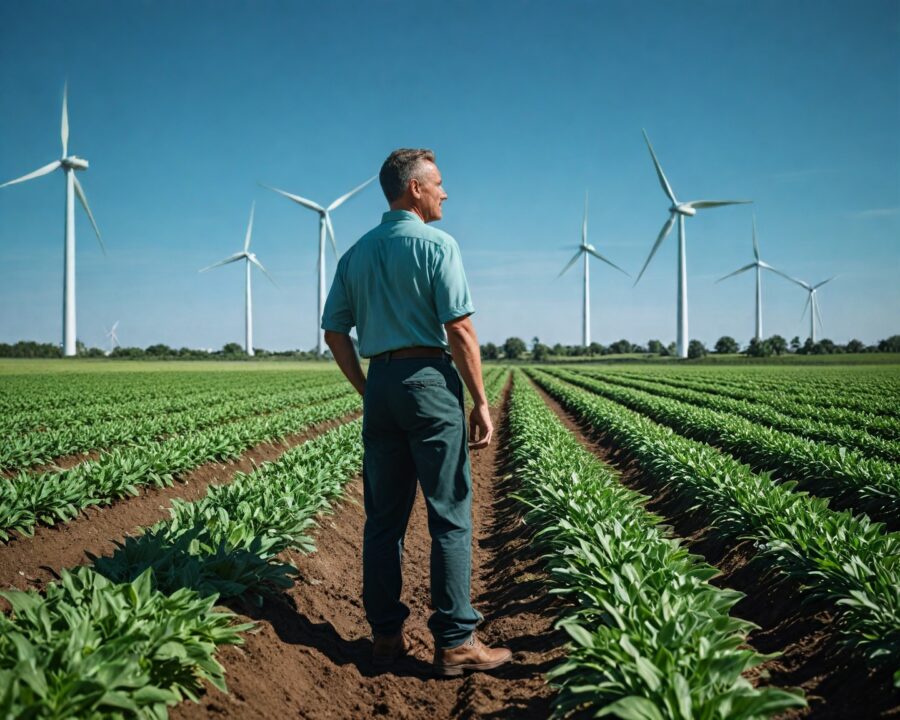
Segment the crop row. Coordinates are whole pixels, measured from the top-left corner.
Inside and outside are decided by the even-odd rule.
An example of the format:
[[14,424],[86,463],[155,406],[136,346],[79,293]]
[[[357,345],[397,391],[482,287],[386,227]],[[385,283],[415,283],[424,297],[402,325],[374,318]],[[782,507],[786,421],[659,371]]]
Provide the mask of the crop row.
[[616,373],[601,373],[591,371],[581,374],[610,383],[643,390],[655,395],[675,399],[696,406],[706,407],[719,412],[730,413],[784,432],[857,450],[870,457],[876,457],[895,463],[900,461],[900,442],[888,440],[874,436],[862,430],[844,425],[837,425],[819,420],[815,414],[805,419],[782,414],[771,407],[756,401],[740,400],[684,387],[676,387],[643,378],[626,377]]
[[671,374],[640,372],[616,372],[616,375],[634,379],[649,380],[665,385],[677,388],[684,388],[752,403],[762,403],[783,414],[803,419],[814,418],[822,422],[856,428],[889,440],[900,440],[900,420],[894,418],[844,407],[825,407],[811,403],[808,394],[801,398],[787,397],[784,392],[776,391],[767,386],[753,388],[739,387],[722,382],[721,378],[715,377],[704,379]]
[[261,597],[290,585],[297,571],[273,557],[285,548],[309,549],[308,531],[315,518],[359,469],[361,455],[360,422],[350,423],[285,453],[277,462],[265,464],[249,475],[239,475],[231,485],[210,488],[207,497],[196,503],[177,503],[170,521],[158,524],[140,538],[130,538],[112,558],[97,559],[94,567],[63,573],[60,582],[51,585],[43,597],[32,591],[2,593],[13,604],[13,616],[0,615],[0,713],[4,717],[54,718],[69,717],[115,717],[166,718],[168,707],[186,698],[196,700],[205,680],[226,691],[223,669],[215,658],[216,646],[241,643],[240,634],[254,624],[235,625],[233,615],[214,609],[216,601],[230,596]]
[[0,483],[0,541],[8,540],[10,531],[29,535],[38,523],[50,525],[73,518],[88,506],[107,503],[118,498],[139,493],[138,487],[143,485],[168,486],[173,484],[173,476],[207,462],[236,458],[251,446],[301,431],[317,423],[346,415],[360,409],[360,398],[348,385],[346,394],[318,405],[309,405],[274,414],[250,418],[238,423],[213,427],[182,437],[175,437],[162,441],[152,441],[137,447],[121,447],[103,454],[96,460],[82,463],[68,470],[34,475],[23,473]]
[[303,386],[273,395],[234,400],[224,400],[213,396],[189,410],[159,415],[152,414],[143,409],[129,417],[88,425],[74,425],[10,438],[0,446],[0,470],[24,468],[48,462],[63,455],[110,447],[124,443],[137,444],[166,436],[191,432],[254,415],[280,411],[317,401],[327,400],[346,393],[346,384],[336,380],[328,385],[309,388]]
[[506,385],[509,375],[509,370],[505,367],[493,367],[486,372],[484,379],[485,391],[489,404],[492,406],[496,405]]
[[754,467],[767,470],[786,480],[802,481],[805,488],[814,494],[844,499],[850,502],[864,502],[874,515],[895,522],[900,508],[900,473],[896,464],[863,456],[859,453],[829,444],[812,441],[768,427],[761,426],[742,417],[656,396],[644,391],[627,388],[564,371],[554,371],[559,377],[615,401],[670,427],[683,435],[718,446]]
[[643,509],[646,498],[622,486],[617,475],[578,443],[517,371],[510,403],[509,419],[511,452],[516,476],[521,482],[519,497],[531,508],[525,519],[541,527],[535,538],[546,548],[554,590],[575,600],[575,609],[561,623],[575,644],[565,661],[548,674],[561,688],[554,707],[560,717],[578,710],[593,717],[612,715],[627,718],[763,718],[805,703],[801,696],[770,687],[754,688],[741,674],[767,658],[746,647],[747,634],[756,626],[728,615],[742,595],[736,591],[716,588],[707,581],[719,572],[660,531],[657,518]]
[[884,532],[883,524],[871,522],[867,517],[830,510],[824,500],[794,490],[794,483],[775,484],[766,474],[754,474],[747,466],[708,445],[684,438],[631,410],[539,371],[532,374],[543,388],[634,460],[646,477],[672,489],[701,512],[714,533],[728,540],[752,539],[756,544],[758,558],[797,582],[805,596],[827,598],[836,604],[836,625],[844,639],[873,663],[886,663],[894,672],[895,683],[900,685],[900,534]]

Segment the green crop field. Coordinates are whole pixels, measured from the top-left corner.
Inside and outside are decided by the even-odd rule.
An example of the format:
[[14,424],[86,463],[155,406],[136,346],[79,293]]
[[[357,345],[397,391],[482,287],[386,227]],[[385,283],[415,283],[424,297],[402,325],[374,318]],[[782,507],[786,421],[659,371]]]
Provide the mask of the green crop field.
[[[545,671],[554,713],[642,718],[840,717],[840,682],[850,682],[878,718],[896,710],[900,674],[900,365],[587,364],[572,364],[485,366],[485,386],[497,419],[498,462],[486,472],[513,484],[509,499],[530,528],[545,576],[538,593],[559,596],[556,621],[566,633],[565,651]],[[214,688],[227,693],[229,676],[222,647],[244,643],[256,626],[234,608],[259,606],[303,582],[289,553],[309,553],[322,515],[337,505],[361,470],[361,401],[331,363],[12,361],[0,361],[0,568],[50,566],[55,580],[29,585],[26,573],[3,588],[4,611],[0,616],[0,717],[165,717],[176,705],[200,700]],[[66,564],[46,549],[99,522],[115,549]],[[176,494],[158,520],[115,529],[98,508],[119,512],[163,490]],[[192,483],[203,483],[197,493],[178,495]]]

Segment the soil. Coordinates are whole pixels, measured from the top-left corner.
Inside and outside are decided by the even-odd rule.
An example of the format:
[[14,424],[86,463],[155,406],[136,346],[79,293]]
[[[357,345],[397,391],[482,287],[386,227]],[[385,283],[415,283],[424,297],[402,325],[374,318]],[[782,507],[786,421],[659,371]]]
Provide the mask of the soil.
[[495,428],[502,429],[488,449],[472,454],[473,508],[473,603],[486,618],[477,633],[487,645],[502,644],[514,650],[514,662],[489,673],[474,673],[461,678],[438,679],[431,676],[432,640],[425,623],[429,614],[429,539],[424,505],[420,492],[407,531],[404,555],[404,600],[412,612],[405,629],[414,644],[412,654],[386,669],[372,666],[370,633],[361,603],[361,542],[364,519],[360,479],[351,483],[335,515],[324,518],[316,534],[317,550],[310,555],[288,554],[301,573],[298,582],[280,600],[266,602],[256,614],[243,607],[240,618],[258,620],[256,631],[247,635],[244,646],[223,648],[218,657],[225,667],[229,694],[211,688],[199,704],[183,703],[171,711],[174,718],[433,718],[547,718],[553,693],[543,677],[563,656],[566,637],[552,626],[565,606],[546,591],[546,577],[531,542],[531,530],[522,523],[523,508],[510,498],[516,481],[506,474],[502,453],[504,410],[494,410]]
[[[339,420],[326,421],[304,431],[253,447],[236,460],[225,463],[209,463],[177,476],[174,486],[166,488],[147,487],[137,496],[118,500],[110,505],[87,508],[76,519],[50,527],[39,526],[32,537],[18,536],[0,547],[0,588],[41,589],[49,582],[56,579],[59,570],[90,563],[88,552],[96,556],[113,554],[117,542],[122,542],[126,536],[139,534],[142,528],[169,517],[172,499],[191,501],[204,497],[210,484],[226,484],[239,472],[250,472],[259,464],[276,459],[290,448],[361,415],[355,412]],[[0,599],[0,610],[8,610],[7,602]]]
[[752,683],[784,688],[799,687],[804,691],[810,707],[777,716],[782,720],[790,718],[814,718],[818,720],[900,718],[900,692],[893,688],[890,668],[873,670],[842,645],[838,631],[833,624],[836,614],[833,603],[804,599],[799,586],[767,568],[764,559],[756,559],[752,542],[725,543],[718,537],[701,509],[678,497],[674,491],[651,480],[605,436],[581,421],[535,384],[538,392],[585,448],[619,471],[623,484],[649,497],[646,509],[660,516],[689,549],[717,568],[722,573],[711,581],[714,585],[740,590],[746,595],[731,612],[760,626],[748,636],[748,644],[760,653],[780,653],[746,674]]

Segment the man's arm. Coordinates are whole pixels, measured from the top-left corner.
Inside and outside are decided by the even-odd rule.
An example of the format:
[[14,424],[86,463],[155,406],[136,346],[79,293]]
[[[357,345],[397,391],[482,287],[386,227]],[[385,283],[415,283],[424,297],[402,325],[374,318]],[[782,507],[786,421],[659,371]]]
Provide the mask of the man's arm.
[[360,395],[364,395],[366,379],[353,346],[349,334],[326,330],[324,334],[324,338],[336,362],[343,373]]
[[483,385],[479,343],[475,330],[469,316],[450,321],[444,324],[447,334],[451,354],[461,376],[474,402],[474,406],[470,414],[470,439],[469,448],[474,449],[481,449],[488,446],[492,438],[493,428],[488,404]]

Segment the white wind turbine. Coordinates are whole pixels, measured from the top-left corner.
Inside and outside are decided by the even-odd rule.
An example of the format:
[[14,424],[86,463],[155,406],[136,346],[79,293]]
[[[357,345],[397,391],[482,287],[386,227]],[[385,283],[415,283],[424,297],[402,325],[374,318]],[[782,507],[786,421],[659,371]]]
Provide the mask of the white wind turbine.
[[245,351],[249,357],[254,355],[253,344],[252,309],[251,278],[251,264],[255,265],[275,284],[273,279],[260,262],[255,254],[249,251],[251,240],[255,208],[255,201],[251,207],[250,217],[246,233],[244,247],[242,251],[234,254],[223,260],[200,270],[199,272],[205,272],[214,268],[241,260],[245,260]]
[[676,341],[678,357],[687,358],[688,340],[688,313],[685,245],[686,239],[684,221],[685,216],[694,216],[697,210],[737,204],[746,204],[752,202],[747,200],[726,200],[720,201],[702,200],[679,203],[663,171],[645,131],[643,131],[646,143],[651,154],[662,189],[672,203],[669,209],[670,214],[655,242],[648,257],[635,282],[637,284],[659,247],[670,231],[677,217],[679,239],[678,262],[677,336]]
[[717,280],[717,283],[734,276],[755,268],[756,272],[756,339],[761,341],[763,334],[762,311],[762,301],[761,278],[762,270],[769,270],[790,280],[794,280],[787,275],[761,260],[757,236],[755,213],[752,218],[752,233],[753,249],[755,261]]
[[118,319],[112,326],[110,330],[107,331],[106,336],[110,343],[110,348],[106,355],[111,355],[115,347],[119,346],[119,341],[116,332],[119,323]]
[[810,337],[813,343],[817,342],[816,333],[816,321],[817,317],[820,325],[824,327],[820,312],[816,293],[818,289],[827,283],[835,279],[838,276],[833,276],[814,285],[808,283],[786,275],[785,277],[806,290],[808,294],[807,300],[802,311],[801,320],[805,314],[808,307],[810,311]]
[[583,345],[587,348],[590,344],[590,309],[589,286],[589,254],[613,267],[628,276],[627,272],[600,254],[595,247],[587,242],[587,224],[588,196],[586,191],[585,198],[585,204],[582,227],[582,239],[576,253],[562,270],[557,277],[561,277],[582,255],[584,259],[583,280]]
[[69,126],[67,108],[67,84],[64,89],[61,125],[62,157],[26,175],[0,185],[1,188],[30,180],[50,173],[60,168],[64,170],[66,182],[64,269],[63,306],[63,355],[68,356],[76,356],[75,236],[74,196],[77,195],[92,225],[104,254],[105,249],[96,223],[87,201],[84,191],[74,172],[86,170],[90,165],[87,160],[68,153]]
[[302,206],[319,213],[319,246],[318,269],[318,310],[316,326],[317,330],[317,353],[320,357],[324,351],[324,332],[321,328],[321,319],[324,311],[326,282],[325,273],[325,245],[326,233],[329,237],[337,260],[337,248],[330,213],[374,181],[377,176],[373,176],[360,185],[338,198],[326,207],[307,199],[267,185],[263,186],[284,196]]

